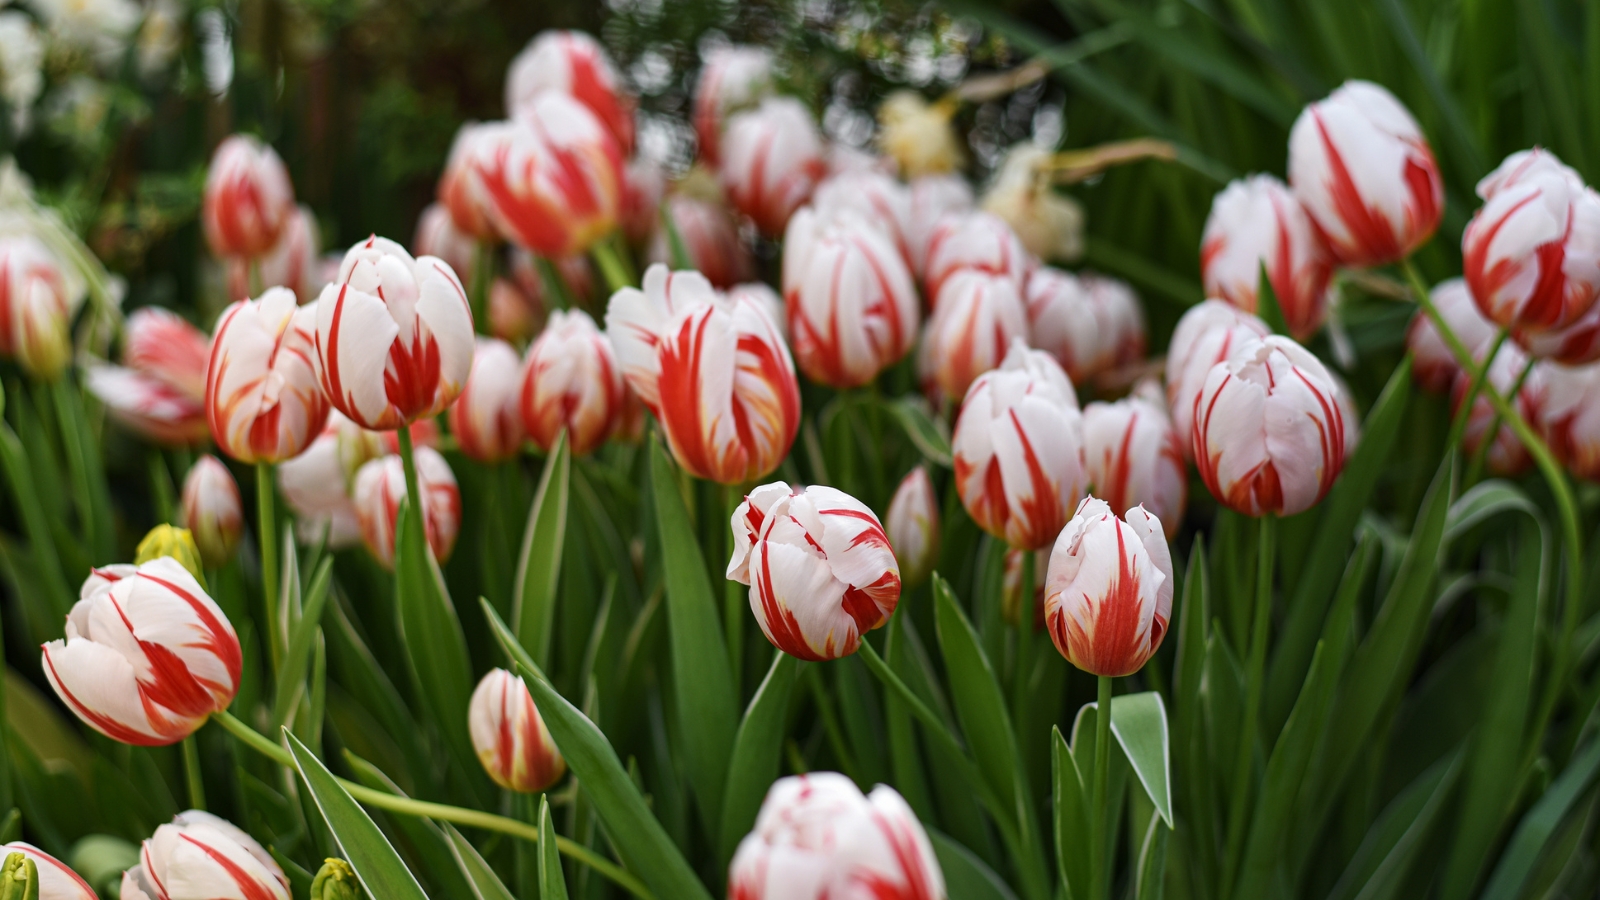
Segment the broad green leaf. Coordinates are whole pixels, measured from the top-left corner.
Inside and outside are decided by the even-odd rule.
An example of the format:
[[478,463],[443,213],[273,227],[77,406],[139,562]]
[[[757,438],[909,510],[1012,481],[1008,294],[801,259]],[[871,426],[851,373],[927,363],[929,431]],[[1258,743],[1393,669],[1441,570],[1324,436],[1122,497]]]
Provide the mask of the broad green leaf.
[[911,442],[926,459],[948,469],[952,464],[952,454],[948,429],[941,420],[934,416],[926,401],[919,396],[906,396],[886,404]]
[[730,860],[738,842],[752,829],[764,795],[779,773],[779,757],[784,736],[789,699],[800,665],[798,660],[781,651],[775,651],[773,663],[749,705],[737,733],[727,778],[723,815],[720,862],[724,864]]
[[1114,697],[1111,704],[1111,729],[1150,799],[1169,826],[1172,821],[1172,804],[1169,730],[1165,705],[1159,693],[1153,691]]
[[946,897],[968,900],[1017,900],[1016,896],[1000,877],[969,849],[938,831],[930,828],[927,831],[946,883]]
[[[397,833],[403,849],[416,866],[422,878],[435,893],[453,897],[464,896],[471,890],[470,873],[465,871],[447,833],[431,820],[402,814],[388,816],[391,834]],[[400,797],[408,796],[395,782],[370,762],[346,750],[344,758],[357,780],[364,786]]]
[[1055,852],[1057,857],[1058,877],[1067,888],[1070,897],[1087,897],[1090,891],[1091,867],[1091,802],[1089,796],[1090,787],[1086,784],[1065,739],[1057,726],[1052,731],[1053,790]]
[[28,554],[37,564],[35,568],[48,596],[56,617],[65,618],[76,598],[65,579],[46,515],[36,488],[37,483],[29,459],[15,433],[0,420],[0,463],[12,491],[29,544]]
[[441,826],[449,842],[451,850],[461,871],[470,887],[475,900],[516,900],[515,896],[508,890],[477,850],[453,825],[444,822]]
[[[888,738],[893,783],[922,821],[933,821],[935,812],[925,764],[918,747],[910,713],[902,699],[893,691],[885,691],[885,725]],[[899,612],[907,606],[903,601],[888,623],[885,655],[888,666],[905,680],[901,660],[907,654],[904,613]]]
[[[328,556],[322,560],[314,574],[299,618],[290,637],[282,664],[277,674],[272,720],[273,729],[286,724],[306,686],[306,672],[315,639],[320,630],[321,617],[330,591],[333,559]],[[291,558],[286,552],[286,559]]]
[[1524,815],[1506,847],[1481,896],[1482,900],[1514,900],[1520,896],[1523,887],[1550,837],[1588,789],[1600,767],[1600,740],[1594,740],[1572,758],[1567,767],[1532,808]]
[[540,666],[548,666],[560,569],[567,526],[570,486],[570,455],[567,437],[564,429],[547,460],[530,510],[519,556],[514,583],[516,593],[512,615],[518,638]]
[[1380,900],[1394,897],[1440,813],[1445,806],[1461,769],[1461,756],[1459,752],[1438,761],[1401,792],[1374,821],[1328,900]]
[[568,894],[561,862],[555,839],[555,830],[551,816],[548,798],[541,798],[539,818],[539,872],[540,900],[567,900]]
[[[1182,790],[1177,809],[1186,826],[1180,839],[1190,839],[1195,847],[1208,848],[1215,846],[1214,823],[1208,791],[1213,787],[1206,750],[1202,688],[1206,663],[1207,625],[1209,621],[1209,575],[1204,535],[1197,534],[1190,551],[1178,612],[1177,653],[1174,668],[1173,742],[1178,784]],[[1202,852],[1192,861],[1202,872],[1201,878],[1208,881],[1215,878],[1216,853]]]
[[1152,815],[1136,860],[1136,879],[1134,893],[1135,900],[1162,900],[1164,893],[1168,839],[1172,831],[1158,815]]

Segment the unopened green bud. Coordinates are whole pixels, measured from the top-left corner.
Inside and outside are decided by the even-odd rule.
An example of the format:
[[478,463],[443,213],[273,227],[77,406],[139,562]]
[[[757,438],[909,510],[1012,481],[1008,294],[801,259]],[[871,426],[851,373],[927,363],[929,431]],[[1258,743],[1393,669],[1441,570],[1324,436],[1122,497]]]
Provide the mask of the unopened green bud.
[[365,894],[353,869],[346,861],[336,858],[327,858],[311,884],[310,900],[363,900]]
[[4,864],[0,868],[0,900],[39,900],[39,879],[37,867],[34,861],[21,852],[12,852],[6,858]]
[[171,557],[192,574],[205,587],[205,582],[200,554],[191,532],[187,529],[164,524],[155,527],[142,539],[136,550],[135,564],[139,565],[163,557]]

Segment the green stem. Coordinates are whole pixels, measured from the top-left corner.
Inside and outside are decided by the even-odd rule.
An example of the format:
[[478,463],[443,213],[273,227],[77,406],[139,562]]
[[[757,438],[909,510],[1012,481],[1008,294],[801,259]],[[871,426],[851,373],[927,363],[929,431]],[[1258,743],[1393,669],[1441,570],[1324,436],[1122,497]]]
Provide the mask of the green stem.
[[[1463,489],[1477,483],[1482,477],[1486,464],[1488,454],[1500,430],[1503,420],[1497,409],[1493,414],[1485,434],[1473,456],[1463,485]],[[1538,360],[1530,357],[1509,392],[1509,397],[1514,398],[1518,397],[1523,386]],[[1462,412],[1468,412],[1468,407],[1464,406]]]
[[1472,373],[1468,389],[1452,421],[1446,444],[1447,451],[1459,447],[1464,437],[1466,428],[1470,420],[1471,411],[1486,382],[1488,372],[1492,361],[1497,355],[1509,333],[1507,329],[1500,329],[1481,363],[1474,361],[1463,368]]
[[280,600],[278,536],[275,508],[275,491],[273,463],[261,462],[256,465],[257,480],[258,532],[262,581],[264,590],[266,627],[272,672],[277,673],[284,651],[284,637],[281,632],[279,604]]
[[415,518],[422,515],[422,502],[415,462],[413,440],[408,426],[402,426],[397,432],[397,439],[401,455],[411,516]]
[[613,293],[621,289],[634,286],[627,265],[621,257],[615,245],[609,239],[595,242],[591,249],[591,255],[600,269],[609,289]]
[[473,269],[471,273],[470,302],[476,332],[480,334],[490,334],[489,305],[490,288],[494,275],[494,264],[493,245],[487,241],[476,241],[474,248]]
[[195,735],[191,734],[181,741],[181,751],[186,779],[190,808],[204,811],[206,807],[202,774]]
[[540,275],[549,304],[564,310],[572,308],[574,303],[564,278],[552,261],[539,255],[534,261]]
[[[749,588],[730,579],[725,581],[724,621],[730,663],[737,690],[742,683],[743,636]],[[740,487],[724,485],[722,489],[724,496],[723,507],[727,514],[719,526],[725,535],[730,533],[732,516],[744,498],[744,492]]]
[[1254,760],[1264,676],[1266,652],[1270,630],[1277,519],[1271,512],[1261,516],[1257,558],[1257,578],[1247,677],[1244,726],[1238,736],[1239,745],[1230,810],[1222,897],[1231,895],[1245,839]]
[[247,265],[247,276],[249,289],[251,297],[259,297],[265,291],[265,285],[261,273],[260,262],[259,258],[252,258]]
[[1110,835],[1111,815],[1109,792],[1110,729],[1113,686],[1113,676],[1099,675],[1098,680],[1094,781],[1092,794],[1095,813],[1094,827],[1091,836],[1091,851],[1092,863],[1090,900],[1108,900],[1112,865],[1111,855],[1114,845]]

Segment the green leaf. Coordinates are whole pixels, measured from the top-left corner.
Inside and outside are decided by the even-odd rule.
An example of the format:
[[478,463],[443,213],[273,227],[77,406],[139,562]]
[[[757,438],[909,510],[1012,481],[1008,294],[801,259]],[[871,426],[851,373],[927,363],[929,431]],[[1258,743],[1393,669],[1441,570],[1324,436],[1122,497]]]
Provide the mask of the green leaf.
[[1090,891],[1091,867],[1091,806],[1088,791],[1074,757],[1058,727],[1053,727],[1052,732],[1053,789],[1055,845],[1059,877],[1068,890],[1068,897],[1087,897]]
[[739,842],[753,826],[766,791],[778,775],[780,754],[790,696],[801,662],[781,651],[775,651],[773,663],[750,703],[737,733],[727,779],[723,812],[720,863],[727,864]]
[[1164,702],[1159,693],[1152,691],[1136,694],[1115,696],[1111,704],[1111,729],[1150,799],[1166,823],[1172,823],[1171,775],[1168,721]]
[[1567,767],[1532,808],[1522,818],[1481,896],[1483,900],[1514,900],[1518,898],[1547,841],[1586,791],[1600,768],[1600,740],[1595,740],[1574,756]]
[[[333,559],[326,556],[318,566],[313,576],[301,615],[296,623],[277,676],[271,725],[275,729],[287,723],[306,686],[306,673],[316,636],[320,630],[320,621],[330,591]],[[290,550],[286,555],[286,559],[292,558]]]
[[909,395],[887,403],[888,407],[913,445],[929,461],[947,468],[952,465],[952,454],[948,429],[941,420],[934,416],[926,400],[920,396]]
[[313,799],[346,858],[354,869],[369,897],[387,900],[428,900],[421,887],[386,838],[366,812],[356,803],[315,755],[292,734],[283,730],[296,766]]
[[1446,804],[1461,769],[1461,755],[1459,751],[1441,759],[1406,787],[1383,811],[1373,823],[1328,900],[1377,900],[1394,897],[1438,816]]
[[[1166,826],[1160,815],[1151,815],[1136,863],[1136,879],[1134,897],[1138,900],[1162,900],[1166,873],[1167,844],[1172,829]],[[1115,718],[1115,707],[1112,714]]]
[[82,393],[63,377],[52,383],[51,387],[69,471],[84,539],[96,564],[110,560],[115,554],[115,537],[105,467],[85,413]]
[[946,883],[946,896],[963,900],[1017,900],[1016,896],[1000,877],[969,849],[938,831],[928,828],[927,832]]
[[472,844],[452,825],[444,823],[442,827],[461,871],[470,887],[475,900],[516,900],[515,896],[509,891]]
[[541,798],[539,818],[539,862],[538,867],[540,891],[540,900],[567,900],[568,894],[561,862],[555,839],[555,830],[551,816],[548,797]]
[[[397,813],[388,819],[391,833],[397,832],[403,848],[415,864],[422,878],[435,893],[453,897],[462,896],[471,891],[470,873],[465,873],[447,834],[431,820]],[[346,749],[344,758],[358,781],[364,786],[400,797],[410,796],[372,763]]]
[[561,563],[567,524],[570,488],[570,454],[567,436],[564,428],[545,464],[525,529],[514,582],[516,593],[512,615],[518,638],[540,666],[548,665]]
[[66,582],[50,529],[29,459],[16,435],[7,424],[0,420],[0,464],[11,487],[29,544],[28,554],[36,563],[35,568],[48,594],[50,605],[58,618],[65,618],[76,598]]
[[1276,334],[1288,334],[1289,331],[1284,314],[1269,276],[1265,261],[1258,266],[1257,316]]

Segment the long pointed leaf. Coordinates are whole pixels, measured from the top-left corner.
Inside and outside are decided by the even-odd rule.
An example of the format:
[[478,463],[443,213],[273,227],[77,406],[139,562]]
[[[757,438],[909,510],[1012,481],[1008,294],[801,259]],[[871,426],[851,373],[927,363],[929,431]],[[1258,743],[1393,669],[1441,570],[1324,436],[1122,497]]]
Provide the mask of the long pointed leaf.
[[789,698],[800,666],[798,659],[776,650],[775,657],[767,675],[751,700],[737,734],[727,779],[723,814],[720,862],[729,862],[738,843],[753,826],[766,791],[777,776]]
[[570,488],[570,455],[567,437],[564,429],[546,462],[528,518],[519,555],[514,585],[516,592],[512,616],[518,638],[540,666],[548,666],[557,590],[567,524]]
[[509,891],[479,853],[454,826],[446,823],[442,826],[449,841],[452,852],[473,893],[475,900],[516,900],[515,896]]
[[539,826],[539,872],[540,900],[568,900],[568,894],[560,858],[555,840],[555,831],[547,798],[541,798]]

